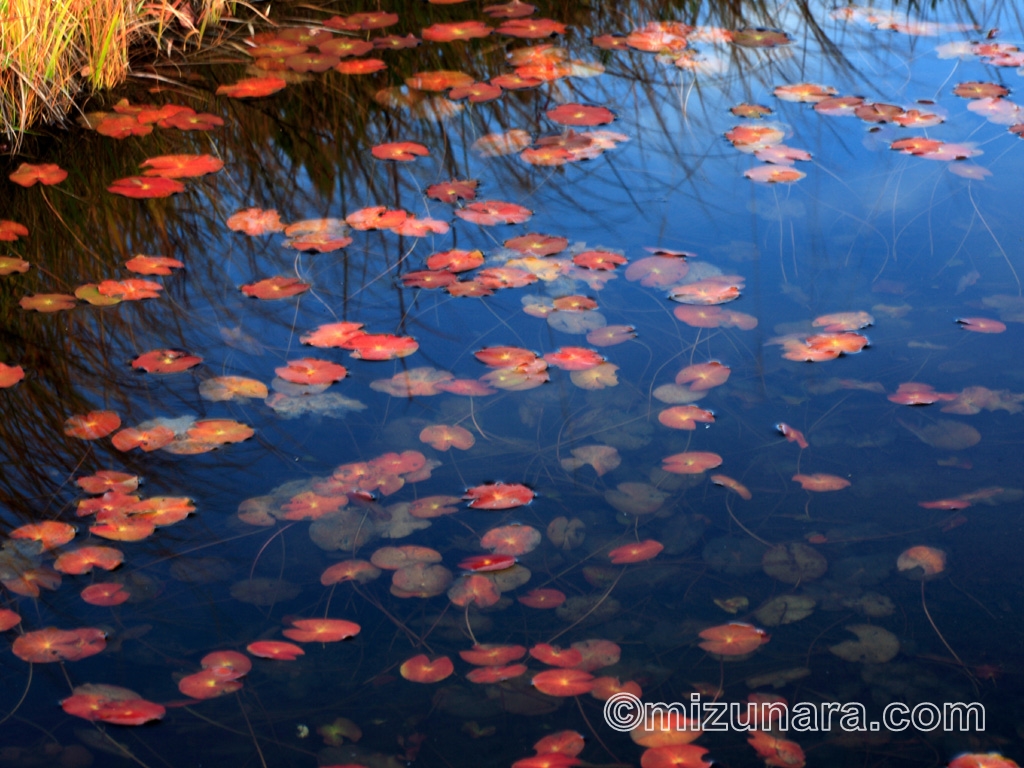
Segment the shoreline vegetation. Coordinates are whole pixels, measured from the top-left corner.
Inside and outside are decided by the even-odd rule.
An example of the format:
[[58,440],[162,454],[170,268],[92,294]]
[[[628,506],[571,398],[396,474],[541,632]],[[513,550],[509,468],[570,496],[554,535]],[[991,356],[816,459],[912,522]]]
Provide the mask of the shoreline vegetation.
[[15,151],[26,133],[36,126],[63,123],[81,94],[111,88],[123,83],[131,71],[130,60],[141,48],[171,54],[206,44],[209,31],[245,4],[234,0],[0,0],[0,132]]

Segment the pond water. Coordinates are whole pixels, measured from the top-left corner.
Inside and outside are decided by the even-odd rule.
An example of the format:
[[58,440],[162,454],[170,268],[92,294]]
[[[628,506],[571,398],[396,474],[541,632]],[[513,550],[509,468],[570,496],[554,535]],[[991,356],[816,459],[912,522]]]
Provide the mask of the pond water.
[[[639,765],[644,748],[606,723],[598,696],[536,677],[550,667],[530,654],[505,682],[481,682],[461,654],[476,644],[596,648],[568,664],[639,687],[646,702],[745,702],[752,693],[798,702],[860,703],[875,721],[887,704],[982,703],[985,730],[707,732],[694,743],[719,765],[946,765],[961,752],[1021,755],[1021,414],[1024,404],[1020,213],[1024,116],[1013,102],[1024,35],[1013,5],[944,3],[931,8],[606,3],[528,7],[406,4],[314,14],[304,6],[274,6],[274,24],[181,64],[147,67],[129,89],[88,105],[79,125],[52,142],[30,141],[4,175],[0,218],[6,221],[1,283],[4,322],[3,369],[3,604],[9,624],[0,669],[0,765],[289,766],[505,766],[533,755],[537,740],[569,729],[584,735],[584,763]],[[183,176],[178,193],[135,200],[107,190],[120,178],[134,191],[176,186],[140,172],[164,155],[212,155],[212,161],[170,161]],[[89,688],[83,718],[57,704],[87,684],[121,686],[166,711],[136,727],[113,690]],[[60,165],[67,179],[25,188],[5,179],[22,163]],[[78,574],[75,551],[88,545],[119,549],[121,567]],[[347,640],[320,642],[294,622],[327,618],[356,623]],[[454,671],[439,682],[414,682],[409,658],[450,658]],[[294,660],[260,659],[248,646],[293,637],[305,653]],[[219,86],[275,76],[270,95],[216,95]],[[463,560],[493,553],[515,556],[515,566],[472,575]],[[647,756],[643,765],[699,765],[691,754]],[[430,547],[438,564],[407,565],[423,555],[402,546]],[[212,651],[236,651],[252,662],[206,660]],[[543,756],[522,766],[572,764]]]

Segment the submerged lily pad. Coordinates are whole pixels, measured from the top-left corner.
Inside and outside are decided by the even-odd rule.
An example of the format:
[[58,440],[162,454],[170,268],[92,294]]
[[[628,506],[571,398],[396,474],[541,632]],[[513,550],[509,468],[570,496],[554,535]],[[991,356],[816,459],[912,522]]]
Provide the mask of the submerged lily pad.
[[713,570],[733,575],[744,575],[760,570],[764,549],[762,545],[747,537],[741,538],[727,536],[710,541],[705,547],[702,554],[703,559]]
[[827,560],[813,548],[801,543],[794,543],[787,545],[780,544],[767,551],[762,558],[762,567],[766,574],[787,584],[794,584],[811,581],[823,575],[827,569]]
[[811,615],[816,604],[814,599],[806,596],[798,595],[782,595],[771,600],[759,608],[754,614],[759,624],[766,626],[778,626],[798,621]]
[[309,535],[315,545],[327,551],[340,550],[355,550],[372,540],[375,535],[374,525],[368,524],[363,512],[349,509],[343,509],[326,514],[310,523]]
[[619,483],[616,489],[606,491],[604,495],[606,501],[617,510],[623,513],[631,515],[643,515],[655,512],[662,507],[668,495],[649,484],[636,482]]
[[233,598],[242,602],[258,606],[268,606],[296,598],[301,591],[299,586],[279,579],[259,578],[254,578],[237,582],[232,585],[230,591]]
[[961,422],[946,419],[938,420],[931,424],[919,427],[897,419],[901,425],[910,431],[923,442],[930,446],[945,450],[960,450],[975,445],[981,441],[981,433],[971,425]]
[[830,652],[848,661],[863,663],[884,663],[889,661],[899,653],[900,645],[898,638],[892,633],[880,626],[860,624],[847,626],[846,629],[857,636],[858,640],[847,640],[829,647]]

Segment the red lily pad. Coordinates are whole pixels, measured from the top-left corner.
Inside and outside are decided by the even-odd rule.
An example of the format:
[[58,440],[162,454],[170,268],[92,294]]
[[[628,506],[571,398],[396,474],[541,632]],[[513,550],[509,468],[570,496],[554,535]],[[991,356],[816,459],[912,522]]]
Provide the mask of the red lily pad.
[[149,373],[166,374],[176,373],[185,371],[201,363],[202,358],[181,350],[161,349],[148,352],[138,356],[131,363],[133,368],[144,370]]
[[24,369],[20,366],[9,366],[0,362],[0,388],[8,388],[13,386],[25,378],[25,374]]
[[72,416],[65,421],[64,430],[66,435],[86,440],[92,440],[107,436],[119,428],[121,423],[120,417],[113,411],[93,411],[86,414]]
[[53,185],[64,181],[69,173],[55,164],[37,164],[21,163],[17,169],[9,175],[9,179],[20,186],[28,188],[38,183],[45,185]]
[[148,169],[142,174],[147,177],[158,177],[174,179],[200,176],[221,170],[224,165],[223,161],[208,154],[198,155],[181,154],[179,155],[170,155],[158,156],[147,159],[141,163],[139,167]]
[[23,309],[28,310],[32,310],[43,313],[49,313],[71,309],[75,307],[77,303],[76,297],[65,294],[34,294],[36,295],[24,296],[19,301],[19,306]]
[[594,126],[610,123],[615,119],[615,115],[608,108],[597,106],[587,106],[576,103],[568,103],[547,111],[546,114],[549,119],[558,124],[572,126]]
[[284,79],[272,76],[243,79],[233,84],[219,86],[216,91],[216,95],[223,95],[233,98],[255,98],[268,96],[285,88],[287,83]]
[[424,145],[414,142],[395,142],[389,143],[378,144],[371,149],[371,153],[376,159],[406,162],[415,160],[417,156],[429,156],[429,150]]
[[[138,255],[124,263],[127,269],[138,274],[151,275],[171,275],[173,269],[184,268],[183,262],[169,257],[157,256]],[[104,293],[101,289],[99,293]]]
[[6,220],[0,220],[0,241],[12,242],[17,240],[21,237],[29,235],[29,230],[23,225],[17,222]]
[[255,207],[251,207],[237,212],[227,219],[226,224],[231,231],[240,231],[251,236],[256,236],[272,232],[279,232],[284,229],[284,225],[281,221],[278,213],[275,209],[266,210]]
[[184,192],[185,188],[182,183],[173,179],[161,177],[143,177],[137,176],[124,178],[115,181],[106,188],[109,192],[134,199],[165,198],[177,193]]
[[533,212],[523,206],[503,201],[491,200],[474,202],[455,212],[458,217],[470,222],[483,226],[491,226],[499,224],[518,224],[529,220]]
[[282,276],[277,276],[241,286],[240,290],[248,296],[264,300],[273,300],[289,298],[307,292],[311,286],[297,278]]

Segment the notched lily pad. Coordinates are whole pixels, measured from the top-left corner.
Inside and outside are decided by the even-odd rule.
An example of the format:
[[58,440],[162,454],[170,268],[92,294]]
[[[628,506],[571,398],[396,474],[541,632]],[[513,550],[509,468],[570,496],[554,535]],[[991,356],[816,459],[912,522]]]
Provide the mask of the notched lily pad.
[[813,548],[801,543],[778,544],[763,554],[762,567],[766,574],[784,583],[793,584],[811,581],[822,576],[827,570],[827,560]]
[[490,579],[493,583],[498,592],[503,593],[514,589],[527,583],[533,575],[528,568],[516,563],[513,567],[497,571],[480,573],[480,575]]
[[619,484],[615,490],[609,490],[604,493],[605,500],[613,507],[620,512],[632,515],[641,515],[653,513],[660,508],[669,496],[648,483],[628,482]]
[[715,571],[733,575],[744,575],[754,572],[760,568],[764,551],[762,545],[747,537],[740,538],[729,536],[725,536],[708,542],[702,553],[703,560]]
[[232,585],[230,590],[232,597],[239,601],[258,606],[268,606],[292,599],[300,593],[300,586],[276,579],[260,578],[254,578],[237,582]]
[[749,688],[754,689],[770,685],[774,688],[780,688],[795,680],[801,679],[811,675],[811,669],[804,667],[794,668],[767,673],[751,677],[744,681]]
[[857,636],[858,640],[848,640],[829,647],[830,652],[845,660],[853,662],[878,664],[888,662],[899,653],[900,645],[898,638],[892,633],[878,626],[861,624],[847,626],[846,629]]
[[960,450],[973,446],[981,441],[981,433],[971,425],[956,421],[945,419],[936,420],[934,423],[921,427],[896,419],[899,423],[911,432],[923,442],[930,446],[944,450]]
[[771,600],[759,608],[754,614],[760,624],[766,626],[777,626],[798,621],[811,615],[816,604],[815,599],[801,595],[782,595]]
[[619,601],[611,597],[606,597],[602,594],[595,594],[591,595],[578,595],[569,597],[564,603],[555,609],[556,615],[562,620],[572,622],[582,621],[584,618],[594,623],[608,620],[620,612],[621,606]]
[[570,550],[579,546],[584,542],[586,535],[586,527],[582,520],[575,517],[570,520],[564,516],[560,516],[551,521],[546,530],[548,540],[557,547],[564,550]]
[[355,550],[372,540],[376,532],[372,524],[368,524],[362,511],[343,509],[322,516],[311,523],[309,530],[310,538],[316,546],[328,551],[339,550]]
[[854,609],[866,616],[874,618],[879,618],[891,615],[895,612],[895,605],[889,597],[873,592],[868,592],[857,598],[849,598],[843,601],[843,606]]

